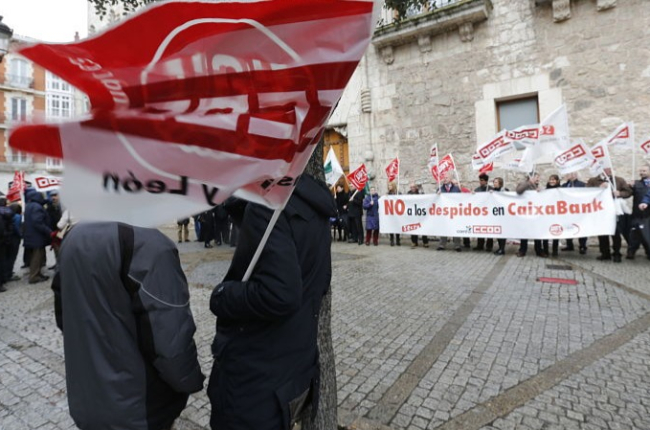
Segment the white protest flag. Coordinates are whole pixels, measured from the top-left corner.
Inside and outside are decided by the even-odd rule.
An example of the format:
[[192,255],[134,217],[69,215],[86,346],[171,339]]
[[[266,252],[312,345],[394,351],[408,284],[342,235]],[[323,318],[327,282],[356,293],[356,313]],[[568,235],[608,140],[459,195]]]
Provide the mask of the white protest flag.
[[631,123],[623,123],[612,133],[605,139],[606,144],[610,146],[614,146],[628,149],[632,149],[634,146],[634,123],[630,122]]
[[650,136],[641,141],[640,147],[642,150],[646,155],[650,155]]
[[325,161],[324,168],[325,178],[326,182],[330,187],[333,186],[344,173],[344,172],[331,146],[330,147]]
[[505,170],[521,172],[528,172],[531,170],[524,167],[521,163],[521,158],[515,158],[501,165],[501,167]]
[[479,145],[476,153],[472,160],[472,165],[474,169],[478,169],[485,164],[489,163],[506,154],[515,150],[515,147],[513,142],[505,138],[506,131],[502,130],[487,142]]
[[590,167],[594,162],[594,158],[589,150],[584,143],[580,142],[574,144],[569,148],[565,150],[557,152],[554,161],[554,165],[558,168],[559,174],[564,175],[581,170],[582,169]]
[[565,104],[561,106],[551,113],[540,123],[539,130],[539,138],[537,143],[527,148],[522,155],[521,167],[527,170],[531,170],[541,157],[545,155],[554,155],[558,152],[562,152],[570,147],[570,135],[568,121],[568,117]]
[[[121,221],[141,226],[154,226],[207,209],[234,195],[276,209],[283,208],[321,136],[325,124],[371,40],[376,22],[375,14],[381,6],[378,2],[354,1],[310,0],[307,7],[296,7],[296,2],[282,1],[175,1],[157,2],[93,37],[69,44],[38,44],[22,47],[20,54],[56,74],[88,95],[92,108],[88,115],[65,123],[24,125],[14,128],[9,138],[11,148],[63,159],[66,165],[62,198],[78,219]],[[121,41],[137,39],[137,43],[126,44]]]
[[505,136],[506,140],[518,144],[528,147],[533,146],[537,144],[539,140],[539,136],[540,126],[538,123],[533,125],[527,125],[521,126],[513,130],[505,130]]
[[594,161],[590,167],[590,174],[594,176],[599,174],[606,168],[613,168],[612,163],[608,148],[608,146],[605,141],[601,141],[593,146],[591,149],[591,153],[594,159]]

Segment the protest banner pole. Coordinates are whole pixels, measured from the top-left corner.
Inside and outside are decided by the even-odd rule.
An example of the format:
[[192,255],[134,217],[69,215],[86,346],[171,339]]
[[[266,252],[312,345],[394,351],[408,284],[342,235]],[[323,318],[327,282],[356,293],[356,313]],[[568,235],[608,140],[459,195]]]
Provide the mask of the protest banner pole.
[[279,217],[285,206],[288,201],[279,208],[275,209],[264,234],[256,250],[242,279],[243,283],[249,280],[253,270],[255,266],[261,255],[261,253]]

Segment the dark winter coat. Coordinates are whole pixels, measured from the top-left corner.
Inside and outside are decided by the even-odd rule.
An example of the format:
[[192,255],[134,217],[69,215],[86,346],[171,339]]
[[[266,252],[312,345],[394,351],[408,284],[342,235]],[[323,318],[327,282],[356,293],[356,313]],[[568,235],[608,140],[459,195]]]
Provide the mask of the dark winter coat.
[[246,205],[238,243],[230,268],[223,282],[216,287],[212,294],[210,308],[217,317],[217,331],[212,347],[215,360],[208,390],[212,408],[211,429],[227,430],[240,429],[277,430],[290,428],[290,402],[299,403],[300,396],[310,393],[315,412],[319,387],[319,371],[317,347],[317,330],[321,301],[330,284],[331,274],[330,234],[329,219],[336,214],[335,202],[328,188],[304,174],[272,231],[249,281],[241,281],[272,215],[272,211],[262,206],[250,203]]
[[363,203],[364,195],[363,191],[354,191],[350,196],[348,207],[348,216],[352,218],[361,218],[363,214]]
[[[379,230],[379,194],[374,194],[372,195],[367,195],[364,199],[363,203],[363,207],[366,211],[366,230]],[[375,203],[371,205],[371,199]]]
[[193,339],[195,327],[189,304],[189,290],[174,243],[157,230],[133,227],[131,265],[125,264],[123,277],[121,271],[128,254],[121,249],[117,223],[80,223],[70,230],[62,243],[58,262],[59,270],[52,287],[55,292],[55,308],[58,326],[63,329],[68,403],[71,415],[80,430],[157,430],[168,429],[184,408],[189,394],[202,389],[204,377],[201,372]]
[[34,191],[26,194],[27,205],[26,203],[24,222],[24,246],[31,249],[43,248],[51,243],[51,234],[50,221],[44,207],[45,202],[43,196],[39,193]]
[[439,191],[442,193],[459,193],[462,191],[461,190],[458,186],[451,184],[451,185],[448,192],[445,184],[441,184],[440,187]]
[[650,216],[650,208],[643,211],[639,209],[638,205],[643,202],[644,197],[650,193],[650,186],[646,186],[644,180],[638,180],[634,182],[632,189],[633,189],[633,200],[632,217],[636,219],[646,218],[646,217]]
[[568,181],[561,185],[562,188],[581,188],[586,187],[585,183],[577,179],[569,181]]

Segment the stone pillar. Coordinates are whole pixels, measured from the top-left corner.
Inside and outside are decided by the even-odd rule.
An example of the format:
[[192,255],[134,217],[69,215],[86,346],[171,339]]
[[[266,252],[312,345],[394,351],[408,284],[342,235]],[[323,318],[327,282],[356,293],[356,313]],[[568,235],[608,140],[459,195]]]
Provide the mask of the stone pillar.
[[560,22],[571,18],[570,0],[553,0],[553,16],[554,22]]

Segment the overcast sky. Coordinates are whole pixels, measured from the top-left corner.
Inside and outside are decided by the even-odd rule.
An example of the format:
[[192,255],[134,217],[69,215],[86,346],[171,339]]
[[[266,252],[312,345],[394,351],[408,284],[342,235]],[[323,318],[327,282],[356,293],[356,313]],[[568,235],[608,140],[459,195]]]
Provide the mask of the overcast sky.
[[73,41],[75,32],[79,32],[82,38],[87,35],[87,20],[88,0],[0,0],[0,14],[3,18],[3,22],[14,30],[14,34],[18,34],[49,42],[68,42]]

